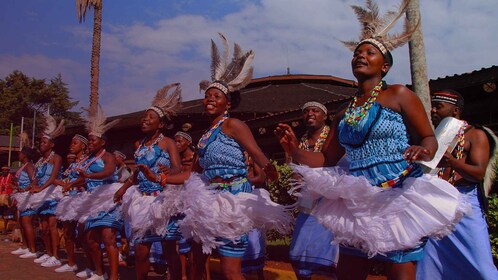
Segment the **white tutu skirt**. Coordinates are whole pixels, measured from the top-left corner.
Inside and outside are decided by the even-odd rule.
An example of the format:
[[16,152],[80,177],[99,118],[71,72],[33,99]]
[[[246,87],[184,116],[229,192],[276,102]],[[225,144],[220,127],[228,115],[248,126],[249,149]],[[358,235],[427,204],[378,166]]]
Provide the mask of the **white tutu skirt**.
[[131,230],[132,240],[139,240],[147,235],[154,234],[154,233],[160,236],[164,236],[166,233],[168,223],[171,217],[179,213],[180,209],[177,205],[176,199],[179,197],[179,186],[172,186],[168,185],[157,197],[153,196],[144,196],[140,191],[137,184],[129,188],[123,197],[122,208],[125,220],[128,220]]
[[197,242],[202,243],[204,253],[209,254],[212,250],[226,243],[219,239],[226,239],[234,242],[244,234],[255,228],[265,231],[272,228],[284,234],[289,232],[291,223],[293,219],[290,213],[290,208],[278,204],[271,201],[269,194],[265,189],[257,189],[250,193],[241,192],[235,195],[228,192],[220,192],[210,189],[209,183],[203,180],[200,174],[193,173],[185,183],[180,198],[183,203],[182,208],[185,215],[184,219],[179,222],[182,235],[187,239],[192,238]]
[[74,207],[75,214],[78,219],[78,223],[85,223],[87,219],[96,217],[100,212],[108,212],[116,208],[117,206],[113,201],[114,195],[117,190],[122,186],[122,183],[114,183],[102,185],[98,187],[90,193],[86,192],[81,193],[78,199],[74,199],[72,202],[72,207]]
[[357,177],[350,175],[339,167],[311,168],[304,166],[293,165],[292,168],[303,177],[303,181],[297,184],[302,188],[301,193],[296,195],[312,199],[323,197],[310,213],[315,216],[321,224],[333,232],[335,237],[333,243],[352,246],[361,250],[370,257],[392,251],[411,249],[420,244],[423,237],[441,238],[451,233],[454,227],[464,215],[471,211],[470,206],[456,188],[447,182],[434,176],[426,175],[417,178],[409,177],[404,180],[401,188],[395,188],[385,189],[371,185],[365,177],[361,176]]
[[22,212],[26,210],[31,209],[35,210],[42,206],[45,201],[54,200],[59,200],[63,197],[62,188],[56,185],[51,185],[42,191],[37,193],[23,192],[17,193],[12,195],[17,202],[17,208]]
[[79,207],[77,206],[81,204],[80,200],[84,199],[86,192],[79,192],[74,195],[70,196],[64,196],[59,202],[55,214],[58,220],[63,221],[78,221],[80,213],[79,212]]

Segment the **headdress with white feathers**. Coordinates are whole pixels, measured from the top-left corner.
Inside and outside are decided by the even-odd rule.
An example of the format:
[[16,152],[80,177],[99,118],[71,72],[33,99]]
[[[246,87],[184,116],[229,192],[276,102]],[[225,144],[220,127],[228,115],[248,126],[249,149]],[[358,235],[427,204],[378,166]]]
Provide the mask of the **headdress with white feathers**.
[[225,94],[239,90],[243,88],[251,81],[253,73],[252,61],[253,61],[255,55],[252,50],[245,52],[243,52],[240,46],[236,43],[234,45],[234,50],[232,59],[230,62],[230,48],[229,43],[224,34],[219,33],[225,50],[221,57],[217,46],[213,40],[211,40],[211,57],[212,61],[211,66],[211,82],[206,80],[200,82],[200,87],[203,91],[213,87],[219,89]]
[[372,0],[366,0],[366,8],[354,5],[352,7],[356,15],[362,26],[362,30],[358,41],[342,41],[343,44],[354,52],[358,46],[364,43],[370,43],[377,47],[381,51],[384,56],[388,55],[390,51],[405,44],[410,40],[411,36],[418,26],[418,24],[412,27],[405,17],[403,32],[390,35],[388,33],[395,24],[398,19],[401,18],[406,11],[410,0],[403,0],[398,10],[399,11],[388,11],[384,16],[380,16],[377,4]]
[[46,125],[45,129],[44,129],[42,137],[50,139],[54,139],[59,136],[63,134],[65,130],[64,124],[64,120],[60,121],[59,125],[58,126],[56,120],[52,116],[47,113],[45,117]]
[[106,117],[102,108],[99,104],[96,113],[91,110],[87,110],[88,116],[85,126],[89,136],[92,135],[102,138],[106,131],[107,131],[119,122],[122,119],[117,119],[110,122],[106,124]]
[[[146,110],[152,110],[158,114],[160,118],[167,117],[169,120],[172,116],[176,115],[181,108],[181,93],[182,89],[181,88],[180,83],[174,83],[165,86],[157,91],[156,95],[153,100],[151,106]],[[176,87],[172,94],[168,95],[168,91],[173,87]]]

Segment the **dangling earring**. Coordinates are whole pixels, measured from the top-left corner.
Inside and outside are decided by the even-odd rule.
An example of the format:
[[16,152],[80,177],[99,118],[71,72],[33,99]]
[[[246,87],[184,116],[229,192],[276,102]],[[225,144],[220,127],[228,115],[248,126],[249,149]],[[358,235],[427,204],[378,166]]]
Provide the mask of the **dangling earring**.
[[225,115],[223,116],[228,118],[229,117],[229,113],[228,110],[225,110],[224,114]]

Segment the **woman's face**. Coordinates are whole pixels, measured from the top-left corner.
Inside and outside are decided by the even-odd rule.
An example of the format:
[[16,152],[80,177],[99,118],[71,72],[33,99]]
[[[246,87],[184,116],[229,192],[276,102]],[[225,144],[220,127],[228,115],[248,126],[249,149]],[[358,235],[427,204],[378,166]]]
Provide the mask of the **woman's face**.
[[220,90],[216,88],[209,88],[205,93],[203,101],[204,107],[207,114],[211,116],[218,116],[224,114],[224,112],[230,108],[230,103],[228,99],[224,93]]
[[151,110],[147,110],[144,115],[142,119],[142,123],[141,128],[142,132],[146,133],[153,132],[164,127],[164,124],[159,116],[155,111]]
[[74,138],[73,138],[70,144],[70,145],[69,149],[70,153],[77,155],[83,151],[84,151],[86,147],[84,143],[78,139]]
[[101,150],[105,145],[105,141],[101,138],[94,135],[89,135],[88,140],[88,147],[89,153],[93,154]]
[[179,151],[181,152],[185,151],[188,147],[189,143],[190,145],[189,141],[184,138],[184,137],[178,135],[174,137],[175,143]]
[[390,67],[388,63],[386,63],[383,54],[373,45],[369,43],[364,43],[359,46],[354,52],[351,64],[353,73],[356,78],[378,76],[376,75],[384,76],[389,71]]
[[54,143],[49,139],[45,137],[42,137],[39,144],[39,150],[42,154],[52,149],[54,145]]

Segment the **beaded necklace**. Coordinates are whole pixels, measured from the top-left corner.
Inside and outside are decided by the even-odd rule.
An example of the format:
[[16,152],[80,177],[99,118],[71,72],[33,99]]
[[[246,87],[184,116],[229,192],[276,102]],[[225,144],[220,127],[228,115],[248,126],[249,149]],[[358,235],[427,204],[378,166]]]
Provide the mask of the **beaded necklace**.
[[55,153],[56,152],[52,151],[51,152],[47,158],[45,160],[42,156],[36,163],[35,166],[37,169],[41,167],[46,164],[51,160]]
[[[163,141],[164,136],[161,132],[159,135],[150,145],[146,146],[145,143],[146,142],[145,139],[144,139],[135,152],[134,155],[135,158],[139,158],[143,156],[149,152],[153,149],[154,145],[157,145],[162,139]],[[142,150],[141,149],[142,147],[146,147],[146,149]]]
[[[455,159],[459,160],[463,158],[463,154],[465,141],[465,131],[468,126],[468,124],[465,120],[462,126],[461,126],[457,135],[458,142],[457,142]],[[452,184],[456,181],[456,173],[454,169],[451,169],[451,174],[447,181]],[[438,172],[438,178],[442,178],[446,169],[446,168],[442,167]]]
[[[381,90],[382,90],[383,82],[382,80],[374,87],[370,94],[370,96],[367,100],[362,106],[356,107],[357,97],[358,96],[354,96],[352,100],[345,113],[345,121],[349,124],[353,126],[357,125],[361,120],[365,118],[367,112],[372,106]],[[355,109],[359,108],[359,110]]]
[[[106,151],[104,148],[99,154],[94,157],[81,168],[82,170],[86,171],[92,163],[101,158],[102,158]],[[88,160],[90,158],[88,157],[84,159]]]
[[85,156],[82,156],[81,159],[77,160],[66,169],[63,174],[64,177],[68,177],[71,172],[81,168],[83,164],[87,159],[89,157]]
[[[322,130],[318,138],[313,147],[313,152],[320,152],[330,131],[330,127],[326,125],[325,125]],[[308,132],[306,132],[302,137],[299,145],[299,149],[309,151],[311,150],[311,146],[309,145]]]
[[209,139],[212,134],[229,116],[225,114],[221,119],[204,134],[201,137],[198,143],[197,147],[200,149],[202,149],[206,147]]

